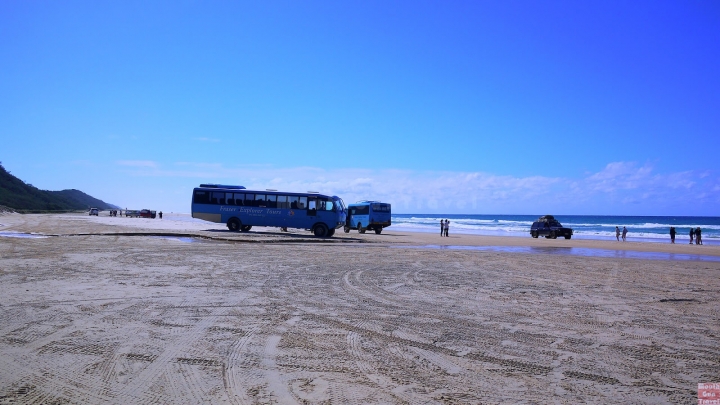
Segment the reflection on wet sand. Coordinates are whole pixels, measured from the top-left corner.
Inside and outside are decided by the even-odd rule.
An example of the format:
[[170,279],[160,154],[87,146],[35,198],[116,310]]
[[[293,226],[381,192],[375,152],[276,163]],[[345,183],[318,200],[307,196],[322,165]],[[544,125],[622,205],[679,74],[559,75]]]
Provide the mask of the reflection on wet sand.
[[465,246],[426,245],[422,246],[389,246],[395,248],[434,249],[465,250],[492,251],[495,252],[543,254],[570,255],[592,257],[627,258],[632,259],[659,260],[698,261],[720,261],[720,257],[705,255],[683,254],[660,252],[647,252],[623,250],[598,249],[571,247],[539,247],[517,246]]

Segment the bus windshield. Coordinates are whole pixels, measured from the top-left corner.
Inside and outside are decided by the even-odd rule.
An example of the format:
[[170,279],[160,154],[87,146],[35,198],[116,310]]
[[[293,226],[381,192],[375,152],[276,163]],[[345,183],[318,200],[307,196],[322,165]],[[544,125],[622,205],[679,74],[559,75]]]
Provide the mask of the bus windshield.
[[336,210],[339,212],[347,210],[342,199],[340,198],[335,198],[334,201]]

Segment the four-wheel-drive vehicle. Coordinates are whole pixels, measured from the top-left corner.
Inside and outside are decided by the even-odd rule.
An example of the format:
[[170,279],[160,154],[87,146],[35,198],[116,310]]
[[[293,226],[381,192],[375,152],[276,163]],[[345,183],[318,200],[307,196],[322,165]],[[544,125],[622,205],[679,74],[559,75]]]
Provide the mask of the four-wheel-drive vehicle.
[[96,208],[90,208],[89,213],[90,217],[91,216],[93,215],[98,216],[99,212],[100,211]]
[[152,218],[152,219],[156,218],[156,211],[154,211],[146,209],[142,209],[141,211],[140,209],[139,216],[142,218]]
[[346,222],[344,226],[344,232],[349,233],[351,229],[357,229],[359,233],[364,233],[368,230],[372,230],[377,234],[381,234],[382,229],[391,225],[391,204],[374,201],[361,201],[357,203],[348,205],[348,213],[346,218]]
[[552,215],[546,215],[539,218],[532,224],[530,233],[533,238],[537,238],[540,236],[544,236],[549,239],[555,239],[560,236],[564,236],[567,239],[571,239],[573,232],[572,228],[563,227],[560,222],[555,219]]

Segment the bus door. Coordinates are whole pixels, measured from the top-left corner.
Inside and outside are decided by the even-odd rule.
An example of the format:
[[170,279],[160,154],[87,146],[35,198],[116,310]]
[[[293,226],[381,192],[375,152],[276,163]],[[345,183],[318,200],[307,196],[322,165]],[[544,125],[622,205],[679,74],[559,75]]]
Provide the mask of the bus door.
[[317,197],[313,196],[309,196],[308,199],[308,204],[307,215],[310,216],[317,216],[318,201]]

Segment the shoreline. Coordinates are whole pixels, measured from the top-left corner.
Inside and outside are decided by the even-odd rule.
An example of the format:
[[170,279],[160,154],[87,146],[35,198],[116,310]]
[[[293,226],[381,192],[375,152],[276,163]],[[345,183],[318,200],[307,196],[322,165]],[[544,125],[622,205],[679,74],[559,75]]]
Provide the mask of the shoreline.
[[0,232],[4,231],[34,233],[45,235],[85,235],[98,234],[109,235],[126,233],[170,236],[174,234],[237,242],[272,242],[343,243],[426,246],[434,245],[443,246],[479,247],[498,246],[523,247],[544,249],[551,248],[567,249],[572,248],[711,256],[720,257],[720,245],[713,244],[701,245],[690,245],[679,240],[674,244],[631,240],[626,242],[611,240],[577,238],[569,239],[551,239],[514,236],[495,236],[459,233],[451,233],[449,237],[441,237],[435,233],[399,230],[388,227],[380,236],[370,232],[360,235],[355,229],[345,234],[340,228],[332,238],[320,239],[313,237],[308,231],[290,228],[290,232],[281,232],[276,227],[255,227],[248,233],[236,233],[228,231],[224,224],[214,223],[192,219],[186,214],[178,214],[168,213],[163,220],[153,219],[99,216],[93,217],[81,214],[7,214],[0,217]]

